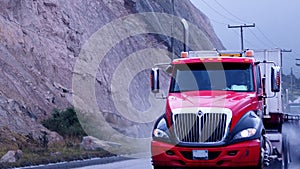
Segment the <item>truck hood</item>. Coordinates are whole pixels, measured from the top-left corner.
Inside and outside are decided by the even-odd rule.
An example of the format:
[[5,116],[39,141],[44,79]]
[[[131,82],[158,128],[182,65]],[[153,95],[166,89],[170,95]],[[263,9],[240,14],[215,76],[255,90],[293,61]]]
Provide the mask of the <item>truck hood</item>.
[[223,91],[192,91],[190,92],[174,93],[170,93],[167,101],[167,105],[170,113],[171,111],[176,109],[193,108],[208,108],[212,107],[217,108],[229,108],[232,112],[232,128],[236,124],[241,117],[247,112],[251,110],[256,110],[252,106],[258,104],[252,104],[257,101],[255,92],[245,92]]

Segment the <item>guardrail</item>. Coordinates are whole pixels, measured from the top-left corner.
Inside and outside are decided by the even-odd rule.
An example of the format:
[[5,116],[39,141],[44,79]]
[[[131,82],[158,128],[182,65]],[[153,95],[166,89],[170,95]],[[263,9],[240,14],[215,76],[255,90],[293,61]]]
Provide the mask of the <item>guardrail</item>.
[[300,115],[290,114],[283,114],[283,117],[284,121],[298,121],[296,122],[300,121]]

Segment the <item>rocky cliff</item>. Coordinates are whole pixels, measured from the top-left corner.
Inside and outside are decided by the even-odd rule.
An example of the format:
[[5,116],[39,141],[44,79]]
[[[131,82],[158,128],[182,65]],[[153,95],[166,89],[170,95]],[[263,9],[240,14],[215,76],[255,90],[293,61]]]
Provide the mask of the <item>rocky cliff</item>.
[[[144,131],[152,127],[152,122],[146,122],[141,125],[123,116],[116,107],[112,95],[115,91],[111,87],[114,73],[121,62],[131,54],[151,48],[163,50],[167,53],[172,51],[171,44],[175,46],[174,50],[176,55],[182,50],[183,43],[180,39],[171,37],[166,34],[157,32],[161,31],[182,32],[182,27],[177,19],[184,18],[195,26],[193,29],[199,29],[201,35],[194,34],[190,36],[190,47],[194,49],[223,48],[222,44],[214,32],[207,17],[193,6],[189,0],[175,0],[174,11],[170,0],[74,0],[67,1],[62,0],[0,0],[0,117],[0,127],[4,127],[23,135],[32,133],[36,138],[45,128],[38,123],[48,117],[54,109],[62,109],[72,106],[74,93],[72,82],[73,76],[77,73],[74,69],[77,62],[81,55],[81,50],[84,44],[90,41],[91,36],[102,28],[117,20],[121,20],[132,14],[144,13],[151,14],[155,13],[164,14],[171,20],[160,21],[161,17],[156,19],[157,23],[153,23],[153,20],[146,17],[139,19],[136,27],[142,25],[146,33],[131,35],[119,40],[106,54],[97,67],[97,72],[95,76],[95,93],[98,106],[106,120],[112,127],[131,136],[146,136],[150,135]],[[124,88],[129,92],[129,98],[132,102],[133,106],[142,111],[149,107],[148,97],[149,93],[148,70],[143,70],[135,76],[129,86]],[[132,69],[145,62],[145,58],[137,58],[138,62],[132,64],[123,71],[123,77],[127,76],[125,71]],[[113,34],[104,35],[107,41],[102,44],[109,43],[118,32],[114,31]],[[175,21],[172,27],[167,27],[161,22],[171,23]],[[119,84],[125,83],[128,79],[124,78]],[[176,18],[170,17],[173,12]],[[132,27],[129,31],[136,28]]]

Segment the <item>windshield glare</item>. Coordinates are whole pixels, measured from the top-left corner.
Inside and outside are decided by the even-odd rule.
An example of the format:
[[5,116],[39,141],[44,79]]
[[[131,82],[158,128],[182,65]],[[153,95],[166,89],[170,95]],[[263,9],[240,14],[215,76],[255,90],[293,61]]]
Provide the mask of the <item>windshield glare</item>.
[[171,85],[170,92],[196,91],[201,90],[227,90],[241,92],[247,92],[254,91],[253,79],[252,66],[251,64],[237,63],[194,63],[192,64],[181,64],[175,65]]

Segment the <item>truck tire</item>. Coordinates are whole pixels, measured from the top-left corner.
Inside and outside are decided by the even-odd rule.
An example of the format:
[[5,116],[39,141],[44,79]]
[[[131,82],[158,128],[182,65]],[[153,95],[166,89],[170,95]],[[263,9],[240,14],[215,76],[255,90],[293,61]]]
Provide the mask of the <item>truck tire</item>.
[[257,166],[253,167],[248,167],[251,169],[264,169],[264,158],[263,160],[264,156],[265,142],[263,135],[262,135],[260,139],[261,144],[260,145],[260,155],[259,160]]
[[282,134],[282,160],[281,165],[282,163],[282,169],[288,169],[289,159],[289,143],[286,135],[284,134]]
[[260,147],[260,156],[258,164],[255,168],[259,169],[263,169],[264,167],[264,155],[265,145],[265,141],[263,135],[261,135],[260,142],[261,142]]

